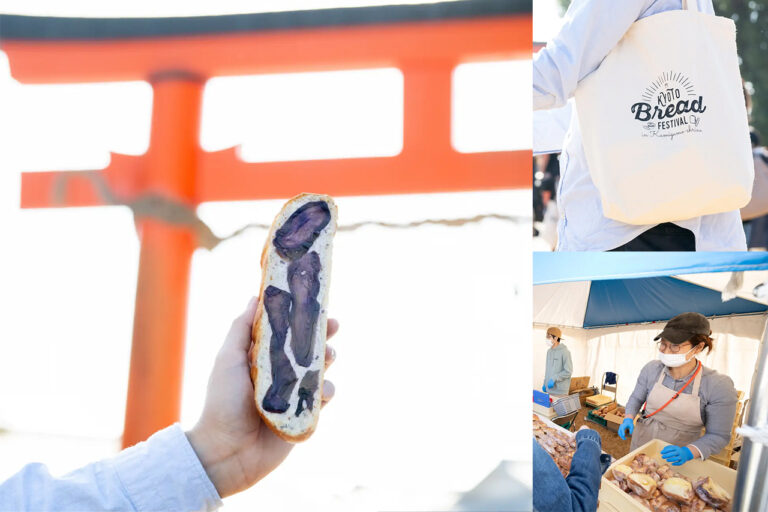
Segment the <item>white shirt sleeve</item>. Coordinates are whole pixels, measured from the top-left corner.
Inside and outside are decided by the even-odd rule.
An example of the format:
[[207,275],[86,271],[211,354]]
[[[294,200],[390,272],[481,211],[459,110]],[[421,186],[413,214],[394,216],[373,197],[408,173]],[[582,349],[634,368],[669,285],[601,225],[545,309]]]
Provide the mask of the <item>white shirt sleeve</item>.
[[124,450],[112,458],[90,464],[59,478],[52,477],[44,464],[35,463],[25,466],[22,470],[0,485],[0,511],[75,511],[94,510],[127,511],[213,511],[221,506],[221,500],[180,426],[176,424],[156,433],[146,441]]
[[558,35],[536,54],[533,61],[533,109],[538,110],[555,108],[564,106],[573,95],[579,82],[597,68],[608,54],[613,49],[629,28],[648,8],[655,0],[574,0],[565,15],[562,27]]

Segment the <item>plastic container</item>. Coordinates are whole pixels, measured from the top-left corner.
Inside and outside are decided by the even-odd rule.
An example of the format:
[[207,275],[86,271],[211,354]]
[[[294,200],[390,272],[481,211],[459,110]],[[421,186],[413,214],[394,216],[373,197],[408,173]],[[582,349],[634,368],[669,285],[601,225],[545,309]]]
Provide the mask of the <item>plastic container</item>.
[[[702,461],[697,459],[688,462],[681,466],[673,466],[673,470],[695,481],[702,477],[709,476],[733,497],[736,483],[737,471],[708,460]],[[604,474],[599,495],[599,501],[598,512],[647,512],[650,510],[636,501],[623,491],[614,483],[608,480]],[[670,444],[659,440],[652,440],[613,463],[606,473],[606,475],[618,464],[628,465],[638,453],[643,453],[663,462],[660,451]]]
[[541,391],[534,389],[533,392],[533,403],[549,408],[551,405],[552,400],[550,399],[550,395]]
[[545,407],[535,403],[533,405],[533,412],[540,416],[544,418],[550,419],[558,416],[556,412],[550,407]]
[[604,427],[608,425],[606,419],[602,417],[595,414],[593,413],[596,411],[589,411],[586,417],[586,420],[595,423]]
[[578,394],[574,394],[554,401],[551,405],[558,416],[564,416],[570,414],[579,410],[581,406]]

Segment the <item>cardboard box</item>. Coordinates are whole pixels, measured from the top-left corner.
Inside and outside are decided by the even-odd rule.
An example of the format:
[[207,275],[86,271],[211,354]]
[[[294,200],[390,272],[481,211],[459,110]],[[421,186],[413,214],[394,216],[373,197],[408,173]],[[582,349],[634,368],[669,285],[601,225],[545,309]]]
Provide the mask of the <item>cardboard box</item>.
[[576,432],[572,432],[553,422],[552,422],[550,418],[542,415],[538,413],[535,413],[540,419],[550,427],[554,428],[564,434],[570,437],[574,437]]
[[606,423],[606,428],[614,432],[618,432],[619,427],[622,423],[624,421],[624,417],[612,413],[608,413],[605,417]]
[[588,388],[589,384],[590,377],[586,376],[587,377],[572,377],[570,383],[568,395],[574,394],[583,389]]
[[[621,464],[628,465],[638,453],[643,453],[663,462],[660,451],[670,444],[659,440],[652,440],[613,463],[602,479],[600,487],[598,512],[648,512],[648,509],[636,501],[623,491],[614,483],[608,480],[606,476],[616,465]],[[708,460],[702,461],[697,459],[688,462],[681,466],[675,466],[674,470],[694,481],[705,476],[709,476],[733,497],[736,481],[736,471]]]

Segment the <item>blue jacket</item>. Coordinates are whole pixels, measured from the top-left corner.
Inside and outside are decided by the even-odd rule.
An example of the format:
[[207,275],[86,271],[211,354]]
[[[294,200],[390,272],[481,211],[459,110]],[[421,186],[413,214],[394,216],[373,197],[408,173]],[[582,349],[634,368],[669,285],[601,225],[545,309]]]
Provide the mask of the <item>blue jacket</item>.
[[602,471],[600,458],[601,452],[601,438],[597,432],[584,429],[576,433],[577,449],[572,460],[570,472],[567,478],[563,477],[553,459],[534,439],[533,444],[533,508],[535,512],[596,512],[598,503],[598,496]]

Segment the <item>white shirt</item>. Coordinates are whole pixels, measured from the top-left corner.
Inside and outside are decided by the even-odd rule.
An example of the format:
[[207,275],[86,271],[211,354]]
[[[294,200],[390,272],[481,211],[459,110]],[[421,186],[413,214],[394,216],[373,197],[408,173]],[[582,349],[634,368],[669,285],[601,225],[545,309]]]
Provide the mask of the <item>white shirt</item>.
[[[563,107],[573,95],[579,82],[595,70],[635,21],[659,13],[682,8],[682,0],[574,0],[566,13],[563,26],[558,35],[535,55],[533,65],[533,110]],[[573,115],[564,143],[560,161],[561,175],[557,201],[559,213],[558,238],[558,251],[604,251],[616,248],[632,240],[654,225],[630,225],[606,218],[603,214],[599,193],[591,179],[583,147],[577,116]],[[693,232],[696,240],[696,249],[700,251],[747,251],[746,240],[738,210],[730,212],[709,215],[674,223]],[[712,0],[697,0],[700,11],[714,15]]]
[[223,503],[181,428],[176,424],[158,432],[146,441],[124,450],[113,458],[93,463],[59,478],[52,477],[44,465],[37,463],[27,465],[5,482],[0,483],[0,511],[142,511],[213,511]]

